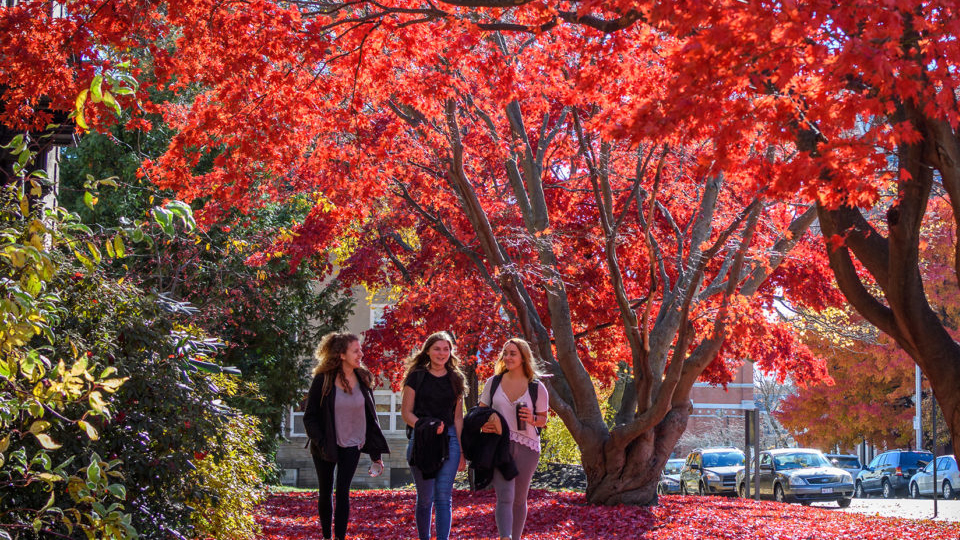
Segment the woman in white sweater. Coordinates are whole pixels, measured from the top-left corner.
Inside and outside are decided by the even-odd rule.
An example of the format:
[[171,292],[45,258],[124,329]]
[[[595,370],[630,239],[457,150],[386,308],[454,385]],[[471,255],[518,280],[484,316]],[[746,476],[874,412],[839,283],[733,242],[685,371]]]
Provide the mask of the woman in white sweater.
[[[500,540],[520,540],[527,513],[527,493],[540,456],[540,441],[538,428],[547,425],[549,396],[545,387],[538,379],[539,371],[530,346],[524,339],[512,338],[505,343],[495,364],[494,371],[495,375],[486,381],[480,400],[481,406],[489,406],[500,412],[506,420],[509,431],[511,452],[520,474],[512,480],[506,480],[499,471],[495,469],[493,481],[497,499],[495,517]],[[494,414],[489,422],[482,427],[483,432],[502,432],[498,417]]]

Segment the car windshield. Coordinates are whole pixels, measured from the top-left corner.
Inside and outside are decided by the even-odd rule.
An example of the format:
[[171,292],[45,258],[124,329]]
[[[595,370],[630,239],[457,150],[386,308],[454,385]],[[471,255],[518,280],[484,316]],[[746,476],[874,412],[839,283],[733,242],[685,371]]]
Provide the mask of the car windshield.
[[793,453],[782,454],[774,456],[775,467],[779,470],[808,468],[815,467],[828,467],[833,466],[822,454],[813,452],[797,452]]
[[744,454],[737,450],[738,451],[719,452],[703,453],[703,467],[707,468],[712,467],[722,467],[743,465],[744,461]]
[[900,466],[904,468],[913,468],[918,466],[918,461],[930,462],[933,458],[933,455],[929,453],[911,452],[903,452],[901,455],[901,461]]
[[844,468],[853,468],[860,469],[861,467],[859,459],[855,457],[850,457],[838,456],[830,459],[837,467]]
[[663,472],[668,475],[675,474],[679,474],[684,464],[684,460],[669,460],[666,465]]

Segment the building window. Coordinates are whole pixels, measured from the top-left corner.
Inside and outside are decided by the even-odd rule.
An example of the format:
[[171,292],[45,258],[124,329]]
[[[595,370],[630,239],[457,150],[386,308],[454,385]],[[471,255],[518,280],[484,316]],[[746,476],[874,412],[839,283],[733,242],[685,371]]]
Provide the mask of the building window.
[[[405,432],[405,425],[402,419],[400,394],[394,392],[390,390],[374,390],[374,398],[381,429],[384,433]],[[289,437],[307,437],[303,423],[303,410],[299,407],[291,407],[288,414],[287,433]]]
[[405,431],[405,425],[401,415],[401,403],[400,394],[394,392],[390,390],[375,390],[374,394],[381,430],[386,433]]
[[385,310],[388,306],[388,304],[380,303],[375,303],[370,305],[370,328],[382,327],[384,320],[384,314]]
[[281,471],[280,481],[281,485],[287,486],[291,486],[296,487],[298,484],[298,477],[299,469],[293,468],[282,468]]

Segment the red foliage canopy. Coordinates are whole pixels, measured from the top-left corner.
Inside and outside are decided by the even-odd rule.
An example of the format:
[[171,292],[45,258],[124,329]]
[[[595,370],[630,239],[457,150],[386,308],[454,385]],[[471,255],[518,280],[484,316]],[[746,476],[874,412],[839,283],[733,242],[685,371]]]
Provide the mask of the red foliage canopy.
[[[5,123],[43,123],[30,111],[44,98],[67,110],[95,72],[117,81],[128,71],[145,81],[136,94],[117,98],[124,108],[160,113],[177,134],[167,154],[143,168],[154,181],[203,206],[207,217],[306,192],[318,205],[294,237],[280,239],[276,248],[299,254],[339,244],[346,281],[405,288],[379,343],[396,358],[411,348],[411,339],[440,326],[466,336],[463,351],[487,356],[506,332],[530,338],[554,375],[550,400],[577,440],[599,459],[588,478],[639,477],[618,468],[635,466],[655,475],[683,417],[692,384],[699,376],[721,383],[744,357],[801,380],[823,378],[823,366],[770,315],[776,298],[785,294],[794,305],[818,309],[840,302],[826,271],[827,259],[805,233],[817,212],[834,248],[848,240],[888,298],[889,307],[866,293],[865,269],[855,267],[844,246],[829,253],[847,297],[919,360],[938,352],[921,353],[918,329],[937,326],[929,306],[908,304],[924,297],[915,280],[900,288],[887,276],[912,276],[915,213],[923,210],[933,161],[959,209],[960,179],[957,137],[956,1],[744,2],[737,0],[681,2],[495,0],[346,2],[244,2],[66,1],[67,17],[50,20],[45,2],[28,2],[0,13],[0,31],[27,39],[32,60],[9,63],[16,45],[0,44],[0,83],[5,89]],[[616,360],[631,366],[636,391],[625,393],[626,421],[608,432],[588,375],[609,377]],[[894,185],[902,191],[891,224],[892,251],[874,247],[887,241],[855,222],[856,206],[871,206]],[[95,84],[81,110],[95,124],[108,103]],[[644,476],[634,501],[649,500],[655,480]],[[148,90],[174,93],[179,99],[151,105]],[[611,479],[607,503],[632,488]],[[661,439],[630,444],[659,425]],[[927,184],[906,185],[911,175]],[[138,45],[150,54],[130,55]]]

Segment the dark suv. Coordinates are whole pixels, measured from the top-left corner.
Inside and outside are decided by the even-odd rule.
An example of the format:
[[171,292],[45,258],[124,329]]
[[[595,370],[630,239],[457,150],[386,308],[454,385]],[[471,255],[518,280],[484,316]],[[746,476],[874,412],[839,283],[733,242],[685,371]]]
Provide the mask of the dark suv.
[[680,472],[680,494],[696,493],[700,495],[719,494],[735,495],[736,491],[736,474],[744,465],[744,453],[736,448],[705,448],[695,450],[688,455],[685,463]]
[[900,494],[905,494],[909,485],[911,477],[928,462],[934,458],[930,452],[920,451],[892,450],[878,455],[857,476],[855,486],[855,497],[865,497],[873,493],[879,493],[885,498],[892,498]]

